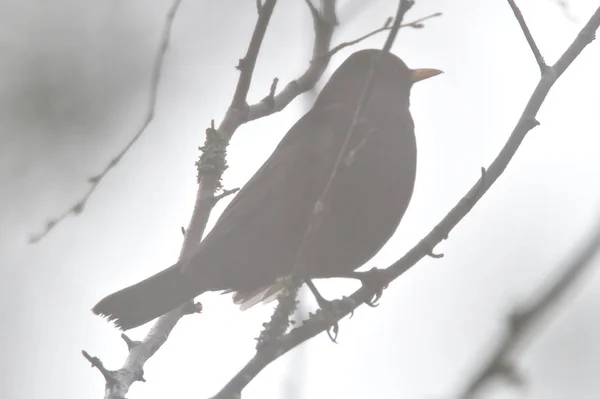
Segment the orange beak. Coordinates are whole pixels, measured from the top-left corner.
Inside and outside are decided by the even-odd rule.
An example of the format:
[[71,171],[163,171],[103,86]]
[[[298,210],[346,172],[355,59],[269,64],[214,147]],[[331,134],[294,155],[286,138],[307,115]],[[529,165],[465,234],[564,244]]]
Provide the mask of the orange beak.
[[413,84],[420,81],[436,76],[443,73],[443,71],[435,69],[425,68],[421,68],[423,69],[413,69],[412,72],[412,80]]

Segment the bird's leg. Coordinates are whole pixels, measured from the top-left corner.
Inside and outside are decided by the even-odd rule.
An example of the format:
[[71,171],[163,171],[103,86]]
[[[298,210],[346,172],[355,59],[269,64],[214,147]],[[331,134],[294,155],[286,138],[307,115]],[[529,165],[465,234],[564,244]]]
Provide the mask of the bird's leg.
[[364,303],[373,308],[374,307],[378,306],[378,302],[382,295],[383,291],[388,285],[390,281],[389,273],[384,269],[372,268],[371,270],[364,272],[358,272],[354,271],[336,274],[328,277],[337,278],[351,278],[360,280],[364,288],[369,290],[372,294],[372,298]]
[[[304,280],[308,287],[311,291],[316,300],[318,305],[321,309],[326,315],[334,315],[334,307],[333,302],[325,299],[320,293],[314,284],[309,278]],[[327,330],[327,333],[332,342],[337,343],[336,339],[339,331],[339,324],[335,320],[330,329]]]
[[313,282],[309,279],[306,279],[305,282],[317,301],[317,303],[321,309],[329,311],[332,311],[333,306],[331,301],[325,299],[320,293],[317,289]]

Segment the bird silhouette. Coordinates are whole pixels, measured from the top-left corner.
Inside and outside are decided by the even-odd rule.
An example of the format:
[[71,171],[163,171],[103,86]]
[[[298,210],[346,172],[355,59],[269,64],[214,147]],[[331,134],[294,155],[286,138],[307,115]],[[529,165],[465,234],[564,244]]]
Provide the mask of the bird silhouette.
[[[281,280],[289,277],[303,281],[347,275],[363,265],[377,253],[395,232],[411,200],[416,176],[417,152],[413,121],[409,109],[410,90],[414,83],[442,73],[434,69],[410,69],[395,55],[375,49],[357,51],[347,58],[326,83],[311,109],[294,124],[268,159],[227,206],[214,227],[200,243],[195,253],[172,266],[140,282],[109,295],[95,305],[92,312],[105,316],[123,330],[143,325],[207,291],[235,292],[234,301],[244,307],[275,297],[281,288]],[[370,75],[370,89],[366,98],[362,97]]]

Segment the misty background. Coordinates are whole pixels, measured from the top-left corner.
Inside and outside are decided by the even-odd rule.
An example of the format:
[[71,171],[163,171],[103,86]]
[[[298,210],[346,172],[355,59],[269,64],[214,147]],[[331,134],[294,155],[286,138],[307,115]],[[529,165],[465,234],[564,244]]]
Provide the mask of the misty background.
[[[210,119],[222,120],[239,76],[234,67],[245,52],[257,17],[254,0],[184,1],[174,21],[170,46],[164,62],[155,119],[136,145],[102,183],[81,216],[67,219],[39,244],[27,244],[29,236],[42,231],[46,222],[77,202],[87,189],[86,179],[100,171],[137,131],[146,114],[151,70],[170,1],[110,0],[82,2],[73,0],[1,0],[0,5],[0,300],[3,305],[0,333],[0,396],[12,399],[101,397],[105,379],[81,355],[82,348],[101,359],[108,369],[119,369],[128,352],[117,330],[89,310],[102,296],[154,274],[175,262],[183,239],[179,228],[188,224],[196,191],[196,162]],[[600,42],[588,46],[552,89],[537,118],[542,124],[531,131],[503,176],[436,251],[446,254],[442,260],[426,258],[385,290],[379,308],[360,307],[352,319],[343,319],[337,346],[322,334],[271,364],[244,390],[243,398],[287,398],[293,391],[296,398],[360,398],[371,397],[450,398],[463,387],[504,329],[507,314],[534,295],[585,237],[600,212],[600,112]],[[392,50],[411,67],[439,68],[446,74],[414,86],[410,108],[416,125],[419,160],[415,195],[396,235],[368,266],[387,266],[420,240],[464,194],[505,142],[538,80],[539,69],[508,4],[504,0],[418,1],[406,17],[407,22],[440,11],[444,16],[427,21],[424,29],[402,29]],[[145,364],[145,383],[134,383],[128,398],[206,398],[216,393],[254,354],[255,339],[272,312],[272,306],[259,306],[241,313],[228,296],[202,295],[203,314],[183,317],[163,347]],[[593,268],[520,356],[518,366],[526,380],[520,389],[501,382],[491,386],[487,398],[593,398],[600,390],[600,273]],[[254,103],[266,96],[274,76],[282,86],[305,71],[312,53],[313,21],[303,0],[278,2],[257,62],[248,101]],[[292,124],[307,110],[313,97],[301,96],[280,113],[242,126],[229,145],[225,189],[242,186],[266,159]],[[570,0],[568,12],[552,0],[522,0],[518,3],[547,62],[553,65],[598,5],[593,0]],[[395,12],[398,0],[340,1],[334,46],[377,29]],[[350,53],[364,47],[382,47],[384,33],[336,54],[319,86]],[[316,282],[329,299],[351,293],[357,283]],[[127,334],[133,339],[142,339],[151,323]],[[220,202],[211,216],[211,226],[230,198]]]

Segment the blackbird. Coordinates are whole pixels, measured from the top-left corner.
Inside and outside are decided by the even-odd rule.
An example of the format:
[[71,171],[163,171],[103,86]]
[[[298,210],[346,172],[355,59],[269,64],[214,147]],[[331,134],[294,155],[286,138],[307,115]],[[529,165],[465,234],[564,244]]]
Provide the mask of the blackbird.
[[[269,158],[232,200],[213,228],[199,245],[195,253],[172,266],[138,283],[105,297],[93,309],[94,313],[105,316],[123,330],[143,325],[207,291],[235,292],[234,300],[245,308],[274,297],[281,288],[281,281],[288,277],[305,280],[346,275],[364,264],[376,254],[395,232],[410,202],[415,182],[417,154],[413,120],[409,111],[409,95],[413,83],[442,73],[434,69],[410,69],[395,55],[375,49],[356,51],[336,70],[322,90],[312,108],[290,129]],[[311,233],[306,233],[316,214],[319,219]],[[365,98],[365,85],[370,76],[370,90]]]

